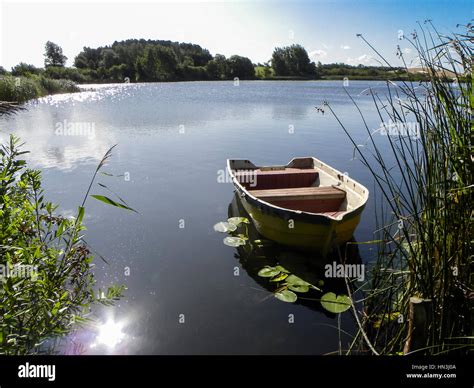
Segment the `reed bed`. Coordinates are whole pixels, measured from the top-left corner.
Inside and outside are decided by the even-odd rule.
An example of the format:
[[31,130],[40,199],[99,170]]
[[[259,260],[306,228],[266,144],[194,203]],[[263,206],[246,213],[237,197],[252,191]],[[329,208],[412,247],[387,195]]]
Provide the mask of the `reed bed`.
[[[472,61],[473,25],[457,26],[461,31],[447,35],[440,33],[430,21],[425,21],[405,40],[417,54],[420,67],[430,81],[425,83],[405,81],[395,83],[387,81],[384,95],[368,90],[381,123],[390,123],[378,130],[371,128],[356,100],[345,90],[358,110],[368,136],[367,147],[360,147],[349,130],[329,104],[322,107],[332,113],[353,144],[356,155],[370,171],[374,180],[378,227],[374,238],[377,248],[368,282],[358,288],[353,284],[348,284],[350,295],[364,295],[360,300],[353,300],[359,331],[347,353],[400,354],[426,354],[467,353],[473,350],[473,258],[471,249],[473,205],[473,162],[471,138],[473,97],[472,90]],[[363,36],[359,35],[387,66],[391,65]],[[408,65],[400,48],[398,55],[408,72]],[[389,154],[381,150],[381,140],[388,143]]]
[[28,77],[21,76],[23,77],[4,76],[0,77],[0,101],[23,103],[29,100],[52,94],[77,92],[80,89],[70,80],[48,78],[41,75],[32,75]]

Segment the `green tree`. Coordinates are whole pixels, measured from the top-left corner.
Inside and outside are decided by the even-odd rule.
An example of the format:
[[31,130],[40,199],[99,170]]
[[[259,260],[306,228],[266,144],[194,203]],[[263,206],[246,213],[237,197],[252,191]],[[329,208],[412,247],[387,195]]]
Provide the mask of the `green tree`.
[[220,54],[216,54],[214,58],[206,64],[206,69],[208,73],[210,79],[224,79],[228,77],[228,64],[225,56]]
[[127,67],[124,63],[119,65],[115,65],[108,69],[109,77],[111,80],[121,82],[125,80]]
[[275,49],[272,55],[272,66],[277,76],[316,76],[316,67],[314,63],[310,61],[307,51],[301,45],[296,44],[289,46]]
[[50,41],[45,44],[45,52],[44,57],[45,55],[45,67],[52,66],[64,67],[67,60],[67,57],[63,53],[62,48],[58,45]]
[[160,79],[170,79],[174,78],[178,65],[178,59],[175,53],[172,48],[168,47],[159,46],[155,48],[156,52],[156,57],[158,61],[158,73]]
[[253,65],[249,58],[244,57],[236,55],[232,55],[227,61],[228,67],[228,74],[231,78],[238,77],[244,79],[251,79],[255,78],[255,70]]
[[119,65],[120,63],[120,59],[118,55],[113,49],[107,48],[102,51],[101,54],[102,59],[99,61],[99,65],[108,69],[115,65]]
[[95,48],[84,47],[82,52],[79,53],[75,58],[74,62],[74,66],[78,68],[84,68],[96,70],[98,69],[101,60],[102,52],[102,48],[93,49]]
[[33,65],[24,63],[25,62],[22,62],[17,65],[13,67],[11,71],[12,75],[17,76],[28,76],[32,74],[38,74],[42,71],[41,70]]

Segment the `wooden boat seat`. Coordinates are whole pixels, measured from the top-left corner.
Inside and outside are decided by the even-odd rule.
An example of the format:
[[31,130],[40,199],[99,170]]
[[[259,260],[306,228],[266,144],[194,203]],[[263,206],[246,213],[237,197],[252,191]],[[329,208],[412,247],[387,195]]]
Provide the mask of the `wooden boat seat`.
[[249,193],[260,199],[273,204],[277,206],[294,210],[298,210],[317,213],[339,213],[340,208],[346,197],[346,191],[332,186],[326,186],[322,187],[305,187],[259,190],[249,190]]
[[315,182],[319,175],[318,172],[313,169],[283,168],[285,169],[271,170],[262,170],[260,169],[244,171],[236,171],[235,175],[237,179],[246,189],[253,190],[264,190],[290,188],[298,188],[309,187]]

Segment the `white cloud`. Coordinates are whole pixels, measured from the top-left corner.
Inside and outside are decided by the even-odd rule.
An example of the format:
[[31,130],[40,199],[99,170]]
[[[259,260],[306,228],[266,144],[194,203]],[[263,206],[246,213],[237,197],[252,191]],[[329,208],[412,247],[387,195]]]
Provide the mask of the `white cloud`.
[[347,58],[347,63],[351,65],[360,65],[358,64],[367,65],[380,65],[373,57],[373,56],[366,54],[362,55],[354,58],[350,57]]
[[341,45],[340,48],[344,50],[348,50],[352,48],[351,47],[347,45]]
[[310,59],[315,60],[319,60],[327,57],[327,52],[324,50],[314,50],[310,52],[309,51],[309,55]]
[[325,49],[329,49],[330,47],[330,46],[324,43],[322,43],[323,48]]
[[412,53],[412,49],[410,48],[405,48],[402,50],[403,54],[410,54]]

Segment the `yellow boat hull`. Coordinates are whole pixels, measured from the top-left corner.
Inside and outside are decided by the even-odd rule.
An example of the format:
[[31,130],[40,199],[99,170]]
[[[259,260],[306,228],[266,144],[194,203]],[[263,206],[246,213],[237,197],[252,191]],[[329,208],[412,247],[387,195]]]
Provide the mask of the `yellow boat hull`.
[[257,231],[266,238],[281,244],[306,250],[317,251],[324,255],[331,251],[334,247],[338,246],[350,240],[356,228],[360,221],[362,209],[357,213],[346,219],[340,220],[329,220],[325,217],[314,217],[309,221],[294,219],[287,217],[282,218],[280,215],[274,214],[251,204],[244,198],[241,202],[246,211],[252,220]]

